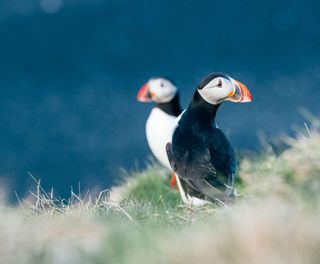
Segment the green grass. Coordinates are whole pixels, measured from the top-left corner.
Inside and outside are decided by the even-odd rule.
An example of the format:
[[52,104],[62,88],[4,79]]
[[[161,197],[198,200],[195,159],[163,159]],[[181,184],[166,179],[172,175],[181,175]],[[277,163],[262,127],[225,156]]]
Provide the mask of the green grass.
[[296,139],[286,138],[289,147],[280,156],[268,151],[252,157],[243,157],[239,167],[238,196],[235,202],[229,206],[212,205],[201,208],[191,208],[182,204],[179,194],[169,187],[169,173],[158,166],[152,165],[146,171],[130,173],[118,188],[95,195],[77,195],[73,193],[68,201],[61,201],[42,191],[39,183],[29,202],[21,201],[23,207],[13,208],[3,204],[0,208],[0,249],[1,263],[173,263],[320,263],[320,134],[316,129],[304,135],[299,133]]
[[169,173],[166,171],[162,172],[160,168],[156,165],[149,167],[146,171],[142,172],[133,173],[127,180],[127,189],[125,194],[123,203],[131,201],[142,202],[146,202],[150,203],[153,207],[161,209],[165,209],[169,207],[174,207],[180,204],[181,202],[179,193],[176,189],[172,189],[169,184]]

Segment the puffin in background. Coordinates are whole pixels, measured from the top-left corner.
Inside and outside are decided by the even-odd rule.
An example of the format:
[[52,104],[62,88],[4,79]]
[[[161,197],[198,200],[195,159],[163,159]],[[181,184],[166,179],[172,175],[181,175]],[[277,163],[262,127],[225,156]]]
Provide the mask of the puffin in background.
[[[166,144],[171,141],[174,130],[177,125],[176,119],[181,113],[181,108],[179,98],[179,93],[177,87],[170,80],[163,78],[152,78],[147,83],[142,86],[137,95],[137,100],[141,102],[153,102],[156,104],[149,116],[146,123],[146,135],[149,146],[153,154],[158,160],[159,162],[170,170],[171,168],[166,151]],[[173,173],[169,184],[173,187],[176,183],[176,178]]]
[[215,124],[215,119],[217,111],[222,102],[227,101],[242,103],[247,102],[251,102],[252,97],[245,85],[222,73],[212,73],[203,79],[196,89],[189,107],[183,113],[173,134],[172,143],[169,142],[166,146],[166,150],[171,167],[176,174],[176,178],[178,186],[183,202],[190,205],[199,206],[213,202],[221,203],[232,199],[234,195],[234,180],[237,166],[235,154],[228,140],[224,134]]

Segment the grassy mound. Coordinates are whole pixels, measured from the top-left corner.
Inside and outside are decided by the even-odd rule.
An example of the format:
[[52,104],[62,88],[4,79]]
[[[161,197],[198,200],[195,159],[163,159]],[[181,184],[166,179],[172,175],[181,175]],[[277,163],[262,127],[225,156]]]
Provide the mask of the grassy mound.
[[133,201],[142,203],[147,202],[158,208],[165,208],[177,206],[181,202],[179,192],[175,189],[171,188],[169,184],[169,172],[162,170],[158,166],[154,165],[149,167],[146,171],[134,173],[127,178],[125,184],[126,190],[124,194],[123,201],[124,204],[129,201]]
[[[39,185],[34,194],[36,200],[32,203],[23,205],[25,209],[0,206],[0,253],[2,263],[185,263],[319,263],[320,255],[320,230],[319,226],[320,210],[320,133],[314,130],[305,135],[299,134],[296,139],[290,138],[286,139],[290,147],[279,155],[269,152],[263,153],[252,158],[244,158],[240,165],[239,172],[242,182],[238,189],[240,196],[232,206],[222,206],[214,205],[201,208],[192,208],[182,205],[179,194],[168,186],[168,172],[164,171],[156,166],[152,166],[143,172],[130,175],[121,186],[111,191],[106,191],[95,197],[86,196],[82,197],[72,193],[69,201],[56,200],[52,195],[42,192]],[[113,199],[118,191],[118,202]]]

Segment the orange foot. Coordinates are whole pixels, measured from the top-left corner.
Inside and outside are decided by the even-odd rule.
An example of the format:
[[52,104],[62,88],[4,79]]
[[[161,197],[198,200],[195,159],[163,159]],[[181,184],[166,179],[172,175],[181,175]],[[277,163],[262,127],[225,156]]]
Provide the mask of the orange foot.
[[177,186],[177,182],[175,172],[172,172],[171,176],[170,183],[171,188],[176,188]]

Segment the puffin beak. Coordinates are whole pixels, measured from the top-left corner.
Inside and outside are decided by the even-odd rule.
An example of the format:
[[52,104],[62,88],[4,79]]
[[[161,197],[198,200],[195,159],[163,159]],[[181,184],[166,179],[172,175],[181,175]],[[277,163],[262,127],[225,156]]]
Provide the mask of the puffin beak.
[[149,82],[148,82],[142,86],[139,91],[137,95],[137,100],[141,102],[152,102],[151,94],[149,92]]
[[246,86],[242,83],[238,81],[234,80],[233,81],[235,85],[235,91],[229,95],[230,101],[235,102],[242,103],[251,102],[252,100],[252,96],[250,92]]

